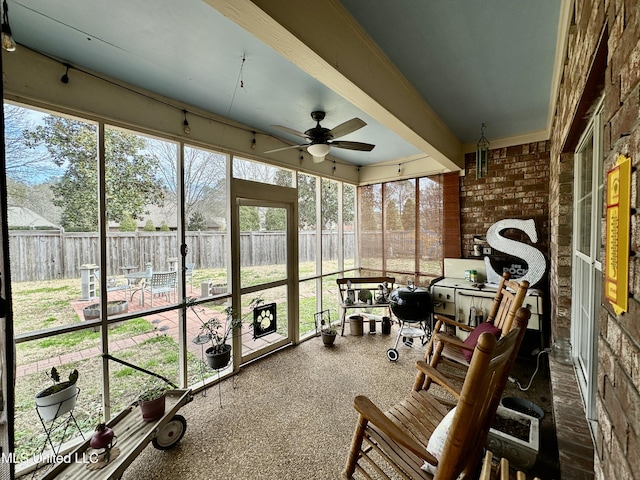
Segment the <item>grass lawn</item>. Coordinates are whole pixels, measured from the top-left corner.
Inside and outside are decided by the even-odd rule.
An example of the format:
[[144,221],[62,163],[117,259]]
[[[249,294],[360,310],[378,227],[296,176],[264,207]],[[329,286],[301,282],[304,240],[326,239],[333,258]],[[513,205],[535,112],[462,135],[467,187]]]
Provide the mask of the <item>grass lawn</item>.
[[[43,371],[17,378],[15,393],[16,397],[15,431],[16,453],[18,458],[38,454],[47,439],[35,409],[34,394],[49,385],[49,380]],[[59,370],[63,379],[76,367],[80,373],[77,385],[81,389],[73,414],[83,431],[90,433],[103,418],[102,401],[102,361],[100,356],[64,365]],[[159,335],[146,340],[135,347],[120,350],[116,356],[131,363],[163,375],[174,383],[178,384],[178,345],[171,337]],[[163,384],[162,380],[156,380],[151,376],[115,362],[109,362],[110,374],[110,403],[112,415],[116,414],[135,401],[140,393],[155,383]],[[201,360],[188,352],[189,385],[200,381]],[[60,441],[63,432],[60,428],[53,437],[55,446]],[[79,432],[70,428],[66,436],[67,440]]]
[[[12,294],[14,313],[14,327],[16,334],[32,332],[53,327],[79,323],[80,319],[71,306],[71,301],[81,297],[79,278],[49,281],[12,283]],[[46,438],[35,408],[34,395],[48,385],[50,381],[43,370],[17,378],[16,386],[15,441],[18,456],[38,454]],[[80,392],[74,414],[83,431],[90,433],[103,417],[102,402],[102,360],[97,353],[93,357],[63,365],[56,365],[63,379],[76,367],[80,373],[78,384]],[[68,353],[100,348],[100,332],[87,329],[21,343],[16,346],[17,365],[25,365],[53,358]],[[177,384],[179,354],[177,344],[173,338],[158,333],[135,347],[118,350],[117,357],[165,376]],[[317,310],[317,296],[322,296],[324,309],[330,309],[332,320],[338,320],[337,289],[334,276],[322,279],[321,292],[317,291],[315,280],[300,282],[299,302],[300,336],[304,337],[315,334],[314,314]],[[114,362],[109,362],[110,404],[112,416],[134,402],[139,394],[148,387],[150,376]],[[109,342],[154,331],[154,325],[142,316],[127,321],[109,330]],[[282,268],[265,266],[243,269],[243,285],[252,285],[282,279]],[[280,333],[287,334],[286,301],[283,287],[265,290],[264,302],[277,302],[279,311],[284,312],[278,319]],[[219,270],[201,270],[194,271],[193,282],[194,290],[199,291],[200,282],[211,280],[214,284],[226,284],[226,272]],[[202,360],[188,352],[188,382],[192,385],[202,380]],[[301,278],[315,274],[315,264],[305,264],[300,267]],[[61,429],[54,438],[60,441]],[[253,294],[242,299],[248,303]]]

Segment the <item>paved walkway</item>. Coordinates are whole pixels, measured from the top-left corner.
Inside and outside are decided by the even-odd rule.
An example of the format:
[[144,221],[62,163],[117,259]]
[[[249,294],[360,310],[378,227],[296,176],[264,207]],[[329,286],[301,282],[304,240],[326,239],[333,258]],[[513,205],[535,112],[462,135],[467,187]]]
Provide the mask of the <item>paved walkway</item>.
[[[113,354],[123,349],[132,347],[158,335],[168,335],[178,341],[178,319],[177,310],[162,313],[146,314],[141,317],[149,321],[154,327],[153,331],[126,338],[109,341],[109,352]],[[102,352],[99,346],[93,347],[52,357],[31,363],[17,366],[16,378],[29,374],[49,370],[54,366],[58,367],[65,364],[99,356]],[[200,322],[192,312],[188,312],[187,319],[187,350],[197,357],[202,357],[202,347],[190,341],[200,333]],[[126,291],[116,291],[109,294],[109,300],[129,300],[128,312],[143,311],[150,307],[148,295],[145,298],[145,306],[140,305],[137,293],[131,301]],[[243,324],[243,353],[254,350],[268,343],[267,339],[253,340],[250,325]],[[84,318],[83,308],[98,301],[96,299],[86,301],[78,300],[70,302],[80,320]],[[155,296],[153,302],[154,308],[169,305],[164,296]],[[187,296],[193,295],[199,296],[200,292],[195,291],[187,292]]]

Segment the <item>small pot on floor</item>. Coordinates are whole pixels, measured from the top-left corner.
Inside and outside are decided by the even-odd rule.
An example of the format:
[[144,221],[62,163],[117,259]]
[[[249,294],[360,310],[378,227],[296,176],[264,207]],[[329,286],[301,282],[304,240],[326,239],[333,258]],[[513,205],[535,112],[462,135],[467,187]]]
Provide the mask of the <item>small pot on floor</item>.
[[334,343],[336,338],[337,334],[336,332],[325,332],[323,331],[321,335],[322,337],[323,344],[326,346],[333,346]]

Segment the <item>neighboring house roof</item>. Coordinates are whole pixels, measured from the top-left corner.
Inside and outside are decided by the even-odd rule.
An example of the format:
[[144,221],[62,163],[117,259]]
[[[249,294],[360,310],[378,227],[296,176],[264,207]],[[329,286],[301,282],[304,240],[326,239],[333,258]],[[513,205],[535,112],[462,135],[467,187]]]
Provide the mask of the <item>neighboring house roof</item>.
[[9,228],[16,227],[21,227],[24,229],[61,229],[61,227],[47,220],[33,211],[25,207],[8,206],[7,210],[8,214],[8,224]]
[[[164,220],[172,231],[173,230],[177,229],[177,217],[175,211],[175,206],[171,207],[161,207],[154,205],[147,205],[146,209],[150,212],[141,219],[136,220],[138,229],[143,229],[149,219],[152,221],[155,228],[158,230]],[[205,215],[206,230],[222,230],[224,227],[226,222],[222,219],[216,218],[217,219],[210,218]],[[119,222],[109,221],[109,227],[111,230],[119,228]]]

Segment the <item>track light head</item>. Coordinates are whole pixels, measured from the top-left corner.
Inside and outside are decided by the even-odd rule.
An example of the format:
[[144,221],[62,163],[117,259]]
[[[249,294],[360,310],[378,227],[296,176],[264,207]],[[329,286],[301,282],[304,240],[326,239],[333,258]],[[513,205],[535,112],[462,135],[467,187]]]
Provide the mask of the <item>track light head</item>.
[[68,84],[69,82],[69,78],[68,73],[71,66],[70,64],[64,64],[64,65],[66,68],[66,70],[60,80],[63,84]]

